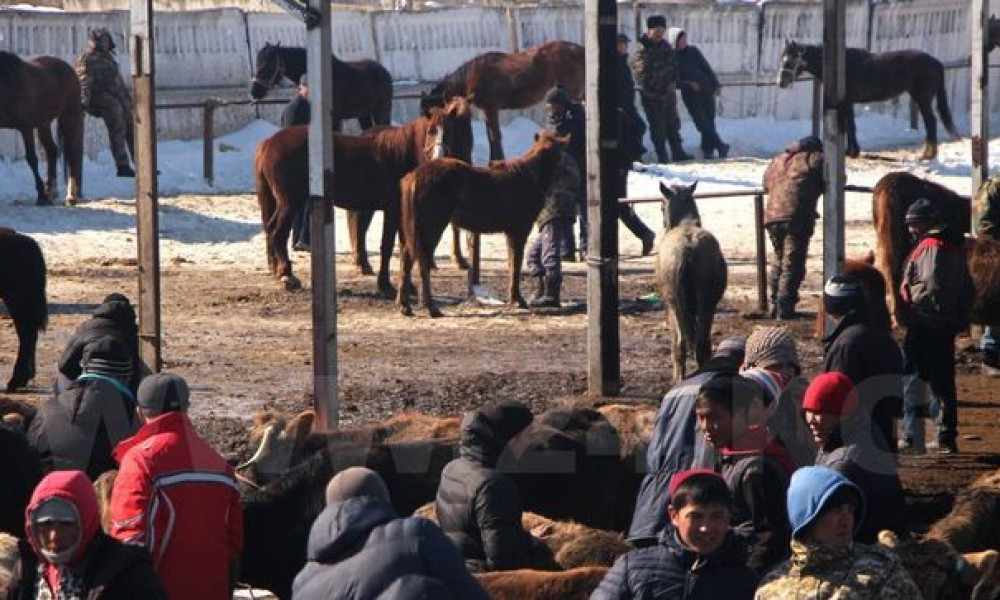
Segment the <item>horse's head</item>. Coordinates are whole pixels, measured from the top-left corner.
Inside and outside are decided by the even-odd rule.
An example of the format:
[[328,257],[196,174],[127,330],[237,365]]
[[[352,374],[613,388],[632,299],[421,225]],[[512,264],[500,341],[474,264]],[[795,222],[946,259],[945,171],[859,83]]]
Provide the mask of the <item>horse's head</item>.
[[987,38],[986,42],[987,46],[987,52],[990,52],[994,49],[1000,46],[1000,19],[997,19],[994,15],[990,15],[987,26]]
[[433,106],[429,103],[426,107],[422,106],[422,111],[424,115],[430,122],[424,144],[424,155],[431,159],[446,157],[454,158],[471,164],[472,158],[473,137],[471,122],[471,109],[467,101],[460,97],[455,97],[442,106]]
[[251,82],[250,94],[252,99],[257,100],[264,98],[267,94],[285,74],[285,67],[281,51],[280,43],[273,45],[266,42],[264,46],[259,50],[256,57],[257,68]]
[[780,58],[780,68],[778,80],[778,86],[781,88],[788,88],[802,72],[806,66],[804,55],[806,47],[791,40],[786,40],[785,45]]
[[659,188],[664,197],[663,210],[664,227],[667,231],[678,225],[682,221],[688,219],[695,219],[700,225],[700,215],[694,197],[694,193],[698,182],[696,180],[692,185],[686,186],[675,184],[668,186],[661,181]]

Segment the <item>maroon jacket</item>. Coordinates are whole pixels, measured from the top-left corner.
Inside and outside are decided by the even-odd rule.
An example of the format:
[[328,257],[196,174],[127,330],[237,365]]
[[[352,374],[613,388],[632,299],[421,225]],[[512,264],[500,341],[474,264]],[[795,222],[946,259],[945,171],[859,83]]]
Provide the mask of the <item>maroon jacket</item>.
[[822,146],[817,138],[805,138],[791,144],[771,161],[764,175],[763,184],[768,193],[765,207],[764,224],[791,222],[794,224],[811,225],[817,217],[816,206],[819,196],[824,192]]

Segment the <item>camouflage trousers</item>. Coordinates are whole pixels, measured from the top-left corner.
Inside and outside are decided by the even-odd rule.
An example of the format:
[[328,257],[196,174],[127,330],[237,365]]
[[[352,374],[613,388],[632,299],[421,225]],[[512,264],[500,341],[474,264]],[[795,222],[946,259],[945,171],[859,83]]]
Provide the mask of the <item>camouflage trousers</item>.
[[102,118],[108,131],[111,152],[117,168],[130,167],[129,155],[134,159],[134,138],[132,118],[131,112],[120,99],[113,96],[104,94],[91,100],[91,105],[94,115]]
[[771,305],[784,311],[792,311],[799,300],[798,290],[805,276],[806,261],[809,243],[815,227],[815,221],[809,219],[808,223],[781,222],[768,224],[766,228],[774,250],[774,255],[769,266],[769,286]]
[[680,121],[677,108],[677,100],[676,93],[672,91],[664,96],[641,94],[642,105],[646,114],[650,136],[654,146],[658,153],[662,151],[666,142],[679,147],[681,142],[680,133]]

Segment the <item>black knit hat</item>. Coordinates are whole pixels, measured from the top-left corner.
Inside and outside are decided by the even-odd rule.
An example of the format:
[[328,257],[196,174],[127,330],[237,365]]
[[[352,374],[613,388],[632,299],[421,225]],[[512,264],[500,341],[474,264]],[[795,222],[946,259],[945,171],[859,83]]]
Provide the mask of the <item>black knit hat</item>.
[[864,306],[864,292],[858,280],[850,275],[838,274],[831,277],[824,286],[823,297],[824,308],[827,313],[834,316],[840,316],[845,315],[853,310],[858,310]]
[[93,339],[85,344],[82,355],[81,366],[84,372],[115,377],[131,377],[133,366],[131,353],[128,347],[116,337],[106,335]]
[[905,220],[906,224],[915,223],[932,223],[936,221],[938,217],[938,212],[934,204],[928,198],[919,198],[911,204],[906,213]]
[[569,106],[572,102],[565,90],[558,86],[551,89],[546,96],[545,103],[552,104],[556,104],[564,106]]
[[662,15],[654,15],[647,18],[646,24],[648,31],[659,27],[666,28],[666,18]]

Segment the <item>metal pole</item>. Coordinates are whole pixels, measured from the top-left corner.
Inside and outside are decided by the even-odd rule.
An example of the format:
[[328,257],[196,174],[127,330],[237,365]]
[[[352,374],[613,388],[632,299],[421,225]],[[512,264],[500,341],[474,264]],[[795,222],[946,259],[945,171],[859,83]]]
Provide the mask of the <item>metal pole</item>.
[[214,182],[214,111],[217,103],[212,99],[207,99],[203,106],[203,174],[205,182],[211,186]]
[[764,213],[763,194],[757,192],[754,196],[754,206],[756,249],[756,259],[759,309],[762,315],[768,315],[767,280],[766,276],[767,268],[767,257],[765,244],[764,225]]
[[146,370],[157,372],[161,370],[161,316],[159,254],[157,165],[155,105],[154,13],[152,0],[133,0],[130,17],[130,36],[131,72],[135,97],[134,123],[135,131],[135,145],[138,261],[139,267],[139,353]]
[[[989,122],[989,58],[986,46],[989,14],[989,0],[972,0],[970,29],[971,35],[970,110],[970,135],[973,151],[971,177],[971,191],[973,199],[980,187],[989,177],[988,145],[990,137]],[[977,207],[973,201],[971,208],[971,231],[976,235],[976,224],[978,220]]]
[[311,231],[312,316],[313,322],[313,387],[316,416],[315,427],[320,431],[338,428],[339,404],[337,383],[336,294],[334,221],[333,204],[334,162],[332,105],[333,79],[331,56],[332,45],[329,1],[323,0],[309,0],[309,7],[319,15],[318,24],[311,27],[307,25],[307,59],[311,97],[311,119],[309,127],[309,200],[312,206]]
[[618,250],[617,203],[620,173],[617,168],[618,139],[617,114],[617,5],[615,0],[585,0],[586,90],[587,121],[586,126],[587,148],[587,207],[589,219],[587,269],[588,295],[588,394],[594,396],[612,396],[618,394],[620,386],[620,351],[618,297]]
[[[844,158],[845,145],[843,132],[845,92],[845,2],[841,0],[824,0],[824,55],[823,59],[824,103],[824,166],[825,184],[823,222],[824,241],[823,268],[824,281],[840,270],[844,259],[844,186],[846,182]],[[828,317],[825,324],[826,334],[830,333],[833,321]]]

